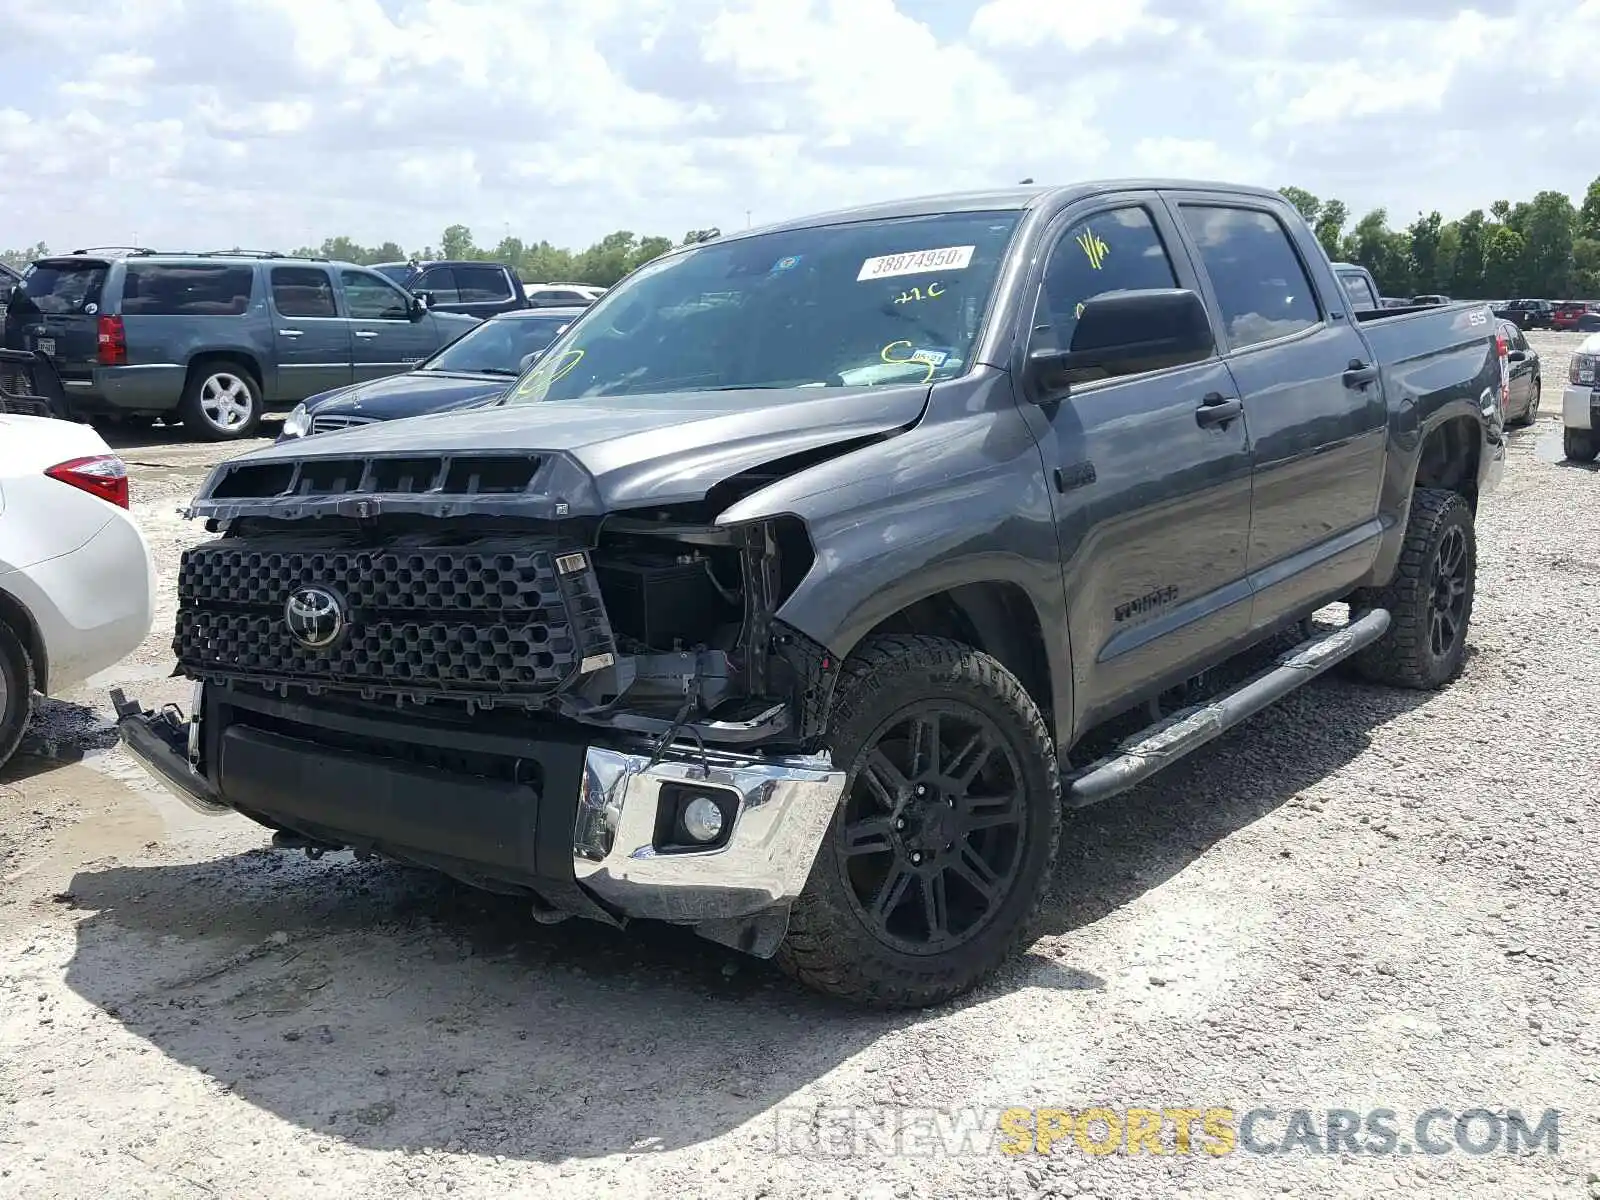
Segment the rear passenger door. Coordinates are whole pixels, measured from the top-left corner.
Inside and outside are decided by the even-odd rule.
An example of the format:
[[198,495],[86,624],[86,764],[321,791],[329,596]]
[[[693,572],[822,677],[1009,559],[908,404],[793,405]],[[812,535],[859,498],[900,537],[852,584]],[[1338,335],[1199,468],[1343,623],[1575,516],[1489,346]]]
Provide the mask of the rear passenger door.
[[[1248,559],[1253,593],[1252,628],[1271,625],[1335,597],[1363,574],[1375,556],[1381,531],[1378,510],[1387,439],[1387,411],[1376,367],[1326,261],[1312,259],[1312,246],[1297,246],[1272,202],[1199,194],[1169,195],[1201,270],[1225,359],[1241,395],[1251,435],[1253,492]],[[1316,285],[1307,264],[1316,262]]]
[[437,338],[431,322],[413,321],[411,314],[411,296],[373,271],[344,268],[339,273],[351,330],[354,380],[360,382],[410,370],[434,351]]
[[417,294],[426,293],[432,298],[433,307],[444,311],[459,311],[460,298],[453,268],[446,266],[425,267],[409,287],[410,291]]
[[278,392],[267,399],[292,402],[352,382],[352,353],[349,323],[339,310],[336,289],[329,269],[321,266],[273,266],[269,273],[275,351],[278,362]]
[[491,265],[458,265],[453,269],[459,302],[451,310],[483,319],[522,306],[521,300],[512,290],[513,284],[505,269]]
[[[1246,577],[1250,495],[1249,438],[1243,416],[1214,421],[1200,410],[1237,398],[1231,376],[1216,356],[1202,362],[1076,384],[1062,401],[1024,405],[1024,417],[1035,425],[1051,487],[1066,576],[1080,722],[1107,715],[1133,695],[1179,679],[1248,629],[1250,598]],[[1069,348],[1083,303],[1106,292],[1199,286],[1169,215],[1152,193],[1125,193],[1070,210],[1052,227],[1026,351]]]

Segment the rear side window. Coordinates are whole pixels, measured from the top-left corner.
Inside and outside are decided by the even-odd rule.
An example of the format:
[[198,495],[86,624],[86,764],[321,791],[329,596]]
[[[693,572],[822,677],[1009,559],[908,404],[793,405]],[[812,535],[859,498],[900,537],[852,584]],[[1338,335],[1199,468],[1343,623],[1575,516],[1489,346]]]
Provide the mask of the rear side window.
[[453,269],[455,282],[460,301],[464,303],[482,303],[502,301],[511,298],[512,292],[505,272],[491,267],[475,267],[461,266]]
[[216,264],[175,265],[149,264],[129,264],[124,278],[121,311],[125,315],[243,315],[247,310],[252,296],[255,271],[251,266]]
[[1238,349],[1283,338],[1318,324],[1321,319],[1313,287],[1284,227],[1272,214],[1263,211],[1219,206],[1182,205],[1181,210],[1186,227],[1197,246],[1214,291],[1232,348]]
[[453,269],[446,267],[436,267],[424,271],[418,279],[409,286],[412,292],[427,292],[432,294],[436,302],[453,304],[461,302]]
[[315,268],[276,267],[271,270],[271,285],[274,305],[281,315],[289,317],[330,318],[338,315],[332,282],[326,271]]
[[18,311],[34,311],[45,314],[68,314],[88,311],[88,305],[99,306],[108,264],[77,262],[60,263],[42,262],[33,265],[25,274],[17,307]]

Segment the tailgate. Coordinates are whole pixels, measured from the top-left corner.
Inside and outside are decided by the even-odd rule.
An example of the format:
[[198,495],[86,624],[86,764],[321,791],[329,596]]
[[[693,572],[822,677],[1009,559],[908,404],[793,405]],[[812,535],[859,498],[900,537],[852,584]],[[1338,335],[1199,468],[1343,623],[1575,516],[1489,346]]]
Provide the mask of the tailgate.
[[51,359],[65,377],[85,377],[98,359],[98,317],[102,304],[102,291],[109,264],[103,260],[76,259],[42,260],[30,267],[8,312],[6,322],[6,348],[37,352]]

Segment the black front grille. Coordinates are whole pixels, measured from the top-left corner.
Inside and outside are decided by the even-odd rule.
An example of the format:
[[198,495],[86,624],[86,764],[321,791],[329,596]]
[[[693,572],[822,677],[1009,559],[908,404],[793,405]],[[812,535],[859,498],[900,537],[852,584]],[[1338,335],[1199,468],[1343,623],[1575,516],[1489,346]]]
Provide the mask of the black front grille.
[[[389,548],[225,539],[188,550],[179,571],[179,606],[174,651],[184,672],[194,678],[330,687],[376,696],[472,698],[525,704],[542,701],[578,673],[584,661],[614,651],[613,641],[588,556],[547,545],[482,541],[444,547],[420,545]],[[325,648],[312,648],[291,635],[285,609],[292,594],[304,587],[324,588],[338,599],[346,627]]]

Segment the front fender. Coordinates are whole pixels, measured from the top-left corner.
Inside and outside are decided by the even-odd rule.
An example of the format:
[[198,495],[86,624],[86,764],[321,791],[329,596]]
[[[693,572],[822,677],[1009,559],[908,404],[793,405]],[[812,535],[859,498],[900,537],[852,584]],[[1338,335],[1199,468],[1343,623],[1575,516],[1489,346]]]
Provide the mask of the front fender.
[[936,386],[924,419],[909,431],[827,461],[756,492],[719,515],[718,524],[730,525],[788,513],[803,519],[815,550],[815,562],[775,615],[838,655],[847,656],[875,627],[920,600],[970,584],[1001,583],[1019,587],[1032,605],[1044,638],[1053,695],[1038,698],[1055,711],[1058,726],[1072,714],[1070,656],[1059,545],[1040,449],[1017,407],[1006,373],[986,368],[974,376]]

